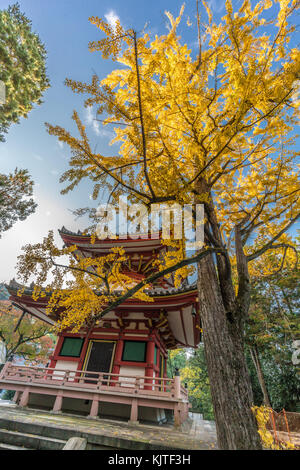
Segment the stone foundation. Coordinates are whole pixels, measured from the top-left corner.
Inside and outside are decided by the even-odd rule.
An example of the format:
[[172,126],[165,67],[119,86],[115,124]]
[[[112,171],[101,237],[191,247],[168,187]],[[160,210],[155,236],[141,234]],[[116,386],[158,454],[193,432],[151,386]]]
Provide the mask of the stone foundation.
[[[171,410],[167,410],[140,406],[138,412],[138,421],[162,424],[167,422],[167,418],[170,420],[173,414]],[[98,416],[108,418],[119,418],[123,420],[129,420],[131,407],[129,405],[113,403],[103,403],[99,402],[99,411]],[[62,412],[87,416],[91,406],[91,401],[82,399],[71,398],[63,397]],[[54,396],[30,393],[28,405],[29,408],[36,408],[46,410],[52,410],[55,400]]]

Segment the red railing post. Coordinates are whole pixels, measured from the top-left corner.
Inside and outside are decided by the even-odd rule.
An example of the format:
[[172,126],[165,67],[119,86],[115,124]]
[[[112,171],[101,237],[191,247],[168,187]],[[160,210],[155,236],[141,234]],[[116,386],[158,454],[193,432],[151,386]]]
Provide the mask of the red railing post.
[[154,337],[152,334],[147,344],[146,358],[146,362],[145,375],[147,377],[145,380],[145,387],[144,385],[145,390],[152,390],[153,380],[154,362],[155,346]]
[[5,376],[8,369],[11,366],[11,362],[6,362],[1,372],[0,373],[0,379],[4,379]]
[[175,398],[179,400],[181,397],[181,386],[180,377],[179,375],[175,375],[174,380],[174,392]]
[[129,422],[133,424],[137,423],[138,421],[138,401],[135,397],[132,401],[131,406],[130,420]]
[[88,418],[93,418],[93,419],[97,418],[99,409],[99,398],[97,394],[94,394],[90,410],[90,412],[88,416]]
[[68,370],[66,370],[63,376],[62,383],[61,385],[64,385],[66,381],[67,383],[69,379],[69,375],[70,371]]
[[21,391],[20,393],[20,391],[16,391],[13,398],[13,402],[17,404],[19,399]]
[[29,399],[29,388],[27,388],[23,391],[20,401],[19,406],[22,407],[26,407],[28,405]]
[[290,443],[291,441],[291,437],[289,428],[288,423],[287,417],[286,414],[285,409],[281,410],[283,411],[283,413],[286,425],[287,430],[289,437]]
[[61,411],[63,400],[63,395],[62,391],[58,391],[52,411],[54,413],[60,413]]
[[103,378],[103,374],[101,373],[99,373],[98,380],[96,384],[97,388],[100,389],[102,385]]

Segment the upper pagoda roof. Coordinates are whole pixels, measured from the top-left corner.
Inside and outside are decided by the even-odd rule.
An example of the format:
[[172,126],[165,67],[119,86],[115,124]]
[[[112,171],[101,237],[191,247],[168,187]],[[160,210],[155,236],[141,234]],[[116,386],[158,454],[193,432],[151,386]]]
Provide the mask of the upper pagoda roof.
[[129,236],[126,239],[119,236],[115,239],[105,238],[107,239],[100,239],[96,238],[93,242],[91,234],[83,234],[80,230],[76,233],[68,230],[63,226],[59,231],[59,233],[66,246],[76,245],[80,249],[83,251],[88,251],[100,255],[105,255],[112,249],[110,248],[119,246],[124,248],[127,254],[131,254],[144,252],[150,255],[166,247],[162,242],[161,233],[159,232],[152,235],[148,234],[142,235],[142,238],[133,238]]
[[[59,233],[66,247],[69,247],[75,244],[76,248],[72,253],[77,259],[84,258],[94,258],[103,257],[110,253],[113,247],[122,247],[125,251],[127,259],[123,266],[123,270],[128,275],[136,279],[142,279],[157,271],[157,266],[152,261],[158,258],[160,253],[168,248],[162,243],[161,232],[156,233],[157,238],[151,238],[151,233],[147,237],[135,239],[128,237],[129,238],[103,239],[103,240],[96,238],[94,240],[90,234],[83,234],[80,230],[76,233],[68,230],[63,226]],[[155,283],[166,286],[168,285],[172,286],[174,283],[173,274],[168,279],[162,278]]]

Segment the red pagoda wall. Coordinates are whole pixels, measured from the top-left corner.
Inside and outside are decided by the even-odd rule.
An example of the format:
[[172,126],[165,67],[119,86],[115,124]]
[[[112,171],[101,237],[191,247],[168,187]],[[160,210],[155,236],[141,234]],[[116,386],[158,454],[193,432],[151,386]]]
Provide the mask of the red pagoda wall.
[[[115,328],[95,328],[88,332],[83,332],[76,333],[66,332],[60,335],[54,352],[51,358],[50,367],[59,369],[88,370],[87,363],[90,341],[114,342],[115,344],[110,370],[111,373],[129,375],[138,375],[150,377],[157,376],[162,372],[162,376],[166,377],[166,367],[167,351],[157,329],[153,328],[152,330],[144,329],[126,329],[121,327],[117,332]],[[123,355],[125,341],[130,342],[141,342],[146,343],[145,361],[124,360]],[[79,357],[73,357],[61,355],[62,346],[65,338],[79,338],[83,339],[83,345]],[[156,350],[156,359],[155,356],[155,348]],[[162,368],[160,372],[160,364]]]

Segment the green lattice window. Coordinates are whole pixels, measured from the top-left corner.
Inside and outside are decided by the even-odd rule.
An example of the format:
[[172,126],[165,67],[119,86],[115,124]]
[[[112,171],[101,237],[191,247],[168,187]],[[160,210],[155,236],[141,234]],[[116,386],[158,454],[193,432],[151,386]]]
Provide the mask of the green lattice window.
[[140,362],[145,362],[146,360],[146,342],[138,341],[124,341],[124,346],[122,358],[123,361]]
[[66,337],[64,340],[61,350],[59,354],[60,356],[79,357],[82,349],[83,343],[84,340],[80,338],[76,338]]

